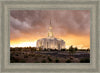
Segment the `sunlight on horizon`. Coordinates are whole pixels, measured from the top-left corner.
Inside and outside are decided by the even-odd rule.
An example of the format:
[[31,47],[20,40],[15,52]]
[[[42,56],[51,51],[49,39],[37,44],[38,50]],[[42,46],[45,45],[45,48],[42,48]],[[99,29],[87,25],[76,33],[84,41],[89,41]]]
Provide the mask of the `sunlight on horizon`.
[[[12,45],[9,46],[11,47],[36,47],[36,42],[38,41],[33,41],[35,42],[24,42]],[[83,47],[83,45],[73,45],[71,46],[76,47],[79,49],[87,49],[89,47]],[[68,49],[71,45],[65,45],[65,48]]]
[[10,46],[11,47],[36,47],[36,41],[34,42],[23,42],[19,44],[15,44]]

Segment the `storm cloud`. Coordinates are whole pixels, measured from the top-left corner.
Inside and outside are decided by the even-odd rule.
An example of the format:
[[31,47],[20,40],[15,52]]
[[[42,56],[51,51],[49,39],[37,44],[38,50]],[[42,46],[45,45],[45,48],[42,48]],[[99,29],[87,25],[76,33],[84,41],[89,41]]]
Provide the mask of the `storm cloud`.
[[47,35],[48,27],[50,23],[50,18],[52,22],[53,32],[55,36],[66,36],[70,34],[75,35],[82,36],[86,36],[90,34],[90,11],[86,10],[12,10],[10,13],[10,32],[11,36],[10,34],[11,39],[16,39],[22,37],[35,36],[33,37],[41,36],[46,37]]

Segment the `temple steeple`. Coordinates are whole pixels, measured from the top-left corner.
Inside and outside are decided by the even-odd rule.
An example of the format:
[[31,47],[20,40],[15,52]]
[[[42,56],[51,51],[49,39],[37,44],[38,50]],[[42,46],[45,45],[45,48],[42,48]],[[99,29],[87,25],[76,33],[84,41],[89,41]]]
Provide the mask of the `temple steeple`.
[[51,18],[50,21],[48,32],[48,37],[52,38],[53,36],[52,27],[51,22]]

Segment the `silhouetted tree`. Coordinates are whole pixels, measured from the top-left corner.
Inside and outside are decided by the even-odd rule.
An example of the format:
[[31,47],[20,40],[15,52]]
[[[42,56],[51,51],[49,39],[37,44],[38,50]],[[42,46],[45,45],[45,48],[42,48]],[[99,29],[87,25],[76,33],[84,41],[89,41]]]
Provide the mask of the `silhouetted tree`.
[[77,47],[73,48],[75,47],[71,46],[70,45],[69,50],[70,55],[72,55],[79,49]]
[[64,48],[62,49],[60,50],[62,51],[66,51],[66,49]]
[[87,50],[88,51],[90,51],[89,47]]
[[69,49],[69,53],[72,55],[74,53],[74,49],[73,46],[70,46]]
[[77,47],[73,48],[76,50],[74,51],[78,51],[78,48]]
[[73,55],[77,49],[75,50],[76,49],[72,47],[74,46],[70,46],[69,49],[69,53],[70,57],[73,56]]

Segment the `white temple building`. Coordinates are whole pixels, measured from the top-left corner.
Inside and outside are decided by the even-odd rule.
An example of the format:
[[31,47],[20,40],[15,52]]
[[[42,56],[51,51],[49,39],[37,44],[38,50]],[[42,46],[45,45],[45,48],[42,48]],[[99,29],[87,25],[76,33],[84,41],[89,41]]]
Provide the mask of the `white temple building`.
[[50,23],[48,31],[48,37],[46,38],[44,38],[37,40],[37,47],[39,48],[40,47],[44,49],[59,49],[57,50],[64,49],[65,48],[65,44],[64,40],[55,38],[53,34],[51,23],[51,20]]

